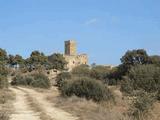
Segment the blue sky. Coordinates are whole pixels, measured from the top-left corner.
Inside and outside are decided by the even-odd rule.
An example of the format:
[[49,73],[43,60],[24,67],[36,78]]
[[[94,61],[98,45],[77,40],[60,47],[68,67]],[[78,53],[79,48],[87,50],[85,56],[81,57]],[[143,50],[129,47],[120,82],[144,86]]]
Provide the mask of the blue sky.
[[96,62],[98,64],[111,64],[115,65],[120,63],[120,59],[123,54],[128,50],[136,49],[141,48],[146,49],[150,55],[156,54],[160,54],[160,0],[0,0],[0,47],[6,49],[10,54],[14,54],[18,53],[27,58],[33,50],[39,50],[43,52],[48,55],[55,52],[59,52],[63,53],[64,49],[64,41],[69,39],[73,39],[77,40],[78,44],[78,53],[87,53],[90,59],[90,63]]

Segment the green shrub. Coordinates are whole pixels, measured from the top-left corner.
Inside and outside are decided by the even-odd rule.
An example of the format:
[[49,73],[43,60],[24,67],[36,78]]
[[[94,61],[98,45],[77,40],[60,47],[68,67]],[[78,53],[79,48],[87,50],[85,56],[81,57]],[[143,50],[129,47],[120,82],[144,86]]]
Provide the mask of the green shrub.
[[121,89],[120,90],[125,93],[129,95],[133,93],[133,82],[134,81],[130,80],[127,76],[122,78],[124,79],[121,81]]
[[63,82],[66,80],[71,79],[72,76],[71,75],[69,72],[65,72],[61,73],[57,76],[56,81],[56,86],[58,86],[60,88],[61,87]]
[[48,60],[50,64],[49,67],[49,69],[54,69],[61,70],[65,70],[66,68],[67,63],[63,55],[61,54],[60,54],[55,53],[55,54],[50,55],[52,56],[48,56]]
[[0,89],[8,88],[8,81],[6,76],[4,76],[0,75]]
[[0,63],[0,89],[7,88],[8,88],[8,81],[7,77],[8,73],[8,69],[4,66],[5,65],[1,63],[2,61]]
[[101,101],[108,100],[112,99],[113,97],[111,93],[108,88],[101,83],[101,82],[87,78],[83,77],[85,78],[80,78],[76,80],[68,81],[63,82],[62,88],[61,89],[62,95],[66,96],[70,96],[75,95],[79,97],[82,97],[87,99],[91,99],[97,102]]
[[107,78],[105,79],[105,83],[107,83],[109,85],[114,86],[112,85],[117,85],[118,81],[118,80],[111,78],[113,79],[109,78]]
[[133,87],[135,90],[140,89],[142,89],[146,91],[147,92],[153,92],[157,91],[158,87],[160,84],[160,68],[153,65],[139,65],[135,67],[133,67],[129,72],[129,76],[128,74],[129,78],[133,81]]
[[88,65],[81,65],[76,67],[72,70],[72,74],[80,77],[83,76],[90,76],[90,70]]
[[107,67],[103,66],[97,66],[92,68],[90,73],[91,77],[92,77],[98,80],[102,80],[106,79],[107,75],[109,75],[109,74],[111,71],[111,69]]
[[[51,84],[49,79],[48,78],[48,77],[41,73],[37,73],[39,74],[35,74],[31,75],[33,76],[33,79],[30,84],[31,86],[41,88],[50,88]],[[32,79],[27,79],[30,80]]]
[[34,80],[35,79],[31,76],[25,76],[24,79],[25,83],[30,86],[31,86],[31,84]]
[[123,82],[122,80],[121,89],[124,92],[132,92],[134,90],[143,90],[149,93],[159,92],[157,90],[159,89],[160,83],[160,68],[153,65],[138,65],[134,67],[130,69],[130,70],[127,76]]
[[24,85],[24,86],[28,85],[26,81],[23,76],[19,75],[16,75],[13,79],[11,83],[11,85]]
[[24,76],[18,75],[15,77],[14,77],[12,82],[10,83],[13,85],[20,85],[29,86],[41,88],[49,88],[51,86],[50,81],[48,78],[48,77],[41,73],[36,73],[38,74],[34,74],[29,76]]
[[131,113],[133,117],[139,120],[141,120],[142,117],[143,119],[145,115],[146,116],[149,110],[152,106],[155,100],[155,94],[150,94],[146,92],[142,91],[138,92],[136,97],[134,101],[133,102],[132,106],[131,107]]
[[6,76],[6,78],[9,72],[9,70],[5,67],[3,66],[5,65],[0,65],[0,75],[2,76]]

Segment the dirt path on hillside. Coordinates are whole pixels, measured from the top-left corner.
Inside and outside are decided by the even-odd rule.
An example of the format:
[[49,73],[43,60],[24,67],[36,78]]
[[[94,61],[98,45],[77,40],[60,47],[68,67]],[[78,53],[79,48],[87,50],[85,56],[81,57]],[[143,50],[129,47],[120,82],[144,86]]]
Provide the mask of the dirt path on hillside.
[[13,105],[14,109],[13,107],[14,111],[10,118],[12,119],[10,120],[40,120],[39,118],[39,114],[34,112],[35,111],[31,110],[28,104],[26,97],[26,93],[18,89],[14,88],[10,88],[16,95],[16,99]]
[[[34,103],[36,100],[36,104],[40,111],[38,112],[43,112],[47,117],[48,115],[49,120],[77,120],[78,118],[73,116],[70,114],[58,108],[57,108],[51,103],[46,100],[46,96],[42,93],[36,91],[32,89],[19,87],[17,89],[13,88],[11,89],[16,92],[17,96],[18,100],[17,98],[15,105],[13,106],[17,107],[17,105],[20,107],[16,108],[16,112],[17,110],[19,111],[21,109],[25,109],[24,110],[26,114],[26,116],[30,115],[30,118],[22,119],[12,119],[15,117],[19,115],[17,114],[12,114],[14,115],[10,118],[13,118],[10,120],[39,120],[35,113],[31,112],[27,107],[26,103],[28,102],[26,98],[25,97],[26,94],[27,96],[34,100]],[[40,120],[46,120],[44,119],[40,118],[42,119]],[[35,107],[34,105],[33,107]],[[24,108],[23,107],[24,105]],[[36,118],[33,118],[34,117]]]

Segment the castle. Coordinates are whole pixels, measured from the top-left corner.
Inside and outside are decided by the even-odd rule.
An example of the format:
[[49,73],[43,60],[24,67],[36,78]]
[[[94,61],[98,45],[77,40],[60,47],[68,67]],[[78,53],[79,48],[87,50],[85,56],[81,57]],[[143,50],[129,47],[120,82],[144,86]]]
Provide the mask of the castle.
[[76,41],[72,40],[67,40],[69,41],[65,41],[65,50],[64,57],[68,64],[67,65],[67,69],[68,67],[69,71],[73,69],[74,67],[84,64],[88,64],[88,58],[87,54],[77,54],[77,46]]

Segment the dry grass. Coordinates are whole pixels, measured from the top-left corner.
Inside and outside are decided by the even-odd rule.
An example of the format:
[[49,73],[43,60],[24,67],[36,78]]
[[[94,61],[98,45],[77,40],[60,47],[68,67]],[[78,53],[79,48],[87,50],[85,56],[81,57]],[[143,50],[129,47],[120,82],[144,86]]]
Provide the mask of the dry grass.
[[[20,90],[26,93],[26,96],[25,94],[28,103],[31,109],[40,114],[39,115],[39,116],[41,120],[53,120],[50,118],[51,117],[47,115],[41,107],[41,106],[36,99],[35,99],[31,96],[30,95],[29,93],[28,93],[24,90],[17,87],[15,87],[15,88]],[[28,88],[32,89],[31,88],[36,90],[37,91],[41,93],[43,93],[49,90],[46,90],[38,88],[26,87]]]
[[[124,116],[122,111],[119,110],[122,108],[116,108],[114,104],[111,102],[98,104],[92,101],[88,101],[85,99],[79,98],[74,96],[70,98],[64,98],[60,97],[55,100],[53,100],[51,101],[56,103],[56,105],[55,106],[65,110],[73,114],[78,116],[79,118],[79,120],[121,120],[129,120],[129,118]],[[49,98],[47,99],[49,99],[52,100]]]
[[11,101],[15,99],[15,97],[14,92],[13,94],[10,90],[6,89],[4,89],[2,90],[1,88],[0,93],[0,104],[4,104]]
[[[104,102],[100,104],[94,102],[90,100],[91,101],[89,101],[85,99],[76,97],[76,96],[65,98],[60,96],[60,95],[57,91],[57,89],[53,88],[50,90],[48,90],[36,89],[47,97],[45,98],[52,103],[53,103],[54,106],[62,109],[74,115],[79,117],[79,120],[133,120],[133,118],[128,116],[128,111],[130,107],[131,100],[127,97],[124,97],[117,87],[111,87],[110,89],[113,93],[115,97],[115,103],[113,102]],[[150,110],[149,116],[150,115],[147,119],[146,117],[145,120],[159,120],[160,116],[160,103],[156,102],[158,103],[155,103],[153,108],[154,109]]]
[[9,120],[10,119],[9,116],[10,116],[8,112],[4,110],[0,110],[0,120]]
[[47,115],[43,110],[39,104],[37,100],[36,102],[35,98],[34,100],[33,97],[31,97],[28,93],[26,96],[26,97],[29,104],[32,109],[36,112],[40,113],[40,119],[43,120],[53,120],[50,118],[51,117]]
[[114,102],[110,101],[111,102],[104,102],[100,104],[94,102],[90,100],[89,102],[88,100],[81,98],[79,98],[75,96],[67,98],[61,97],[58,93],[57,95],[57,91],[52,89],[51,91],[47,93],[47,100],[51,102],[57,107],[67,111],[68,112],[74,115],[79,117],[79,120],[129,120],[131,119],[123,114],[127,112],[127,105],[124,100],[121,100],[123,99],[118,97],[120,96],[115,96],[116,105]]
[[149,111],[150,115],[150,117],[149,115],[148,120],[159,120],[160,118],[160,102],[155,102],[157,103],[154,103],[152,111],[151,109],[150,112]]
[[3,91],[1,88],[0,93],[0,120],[9,120],[10,116],[12,112],[12,108],[11,110],[12,106],[12,103],[15,98],[15,94],[11,92],[11,91],[7,89],[3,89]]

